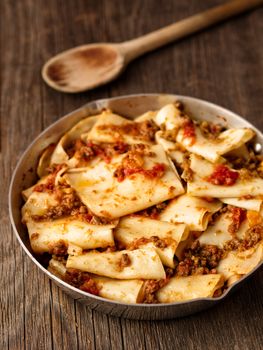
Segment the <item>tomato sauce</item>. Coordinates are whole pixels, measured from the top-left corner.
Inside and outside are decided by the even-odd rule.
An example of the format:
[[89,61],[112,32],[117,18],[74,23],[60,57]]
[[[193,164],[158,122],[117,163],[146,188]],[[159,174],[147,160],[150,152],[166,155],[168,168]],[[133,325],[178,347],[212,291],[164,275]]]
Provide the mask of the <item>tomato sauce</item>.
[[239,173],[235,171],[233,171],[226,166],[221,164],[220,164],[215,167],[214,171],[211,175],[206,178],[206,182],[207,181],[215,185],[231,186],[235,184],[239,176]]

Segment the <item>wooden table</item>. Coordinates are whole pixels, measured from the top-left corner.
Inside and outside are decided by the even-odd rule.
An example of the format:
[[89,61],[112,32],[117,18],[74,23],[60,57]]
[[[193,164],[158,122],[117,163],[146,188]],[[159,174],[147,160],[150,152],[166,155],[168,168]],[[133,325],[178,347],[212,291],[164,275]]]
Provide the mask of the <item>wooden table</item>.
[[240,114],[252,122],[259,128],[263,129],[263,50],[263,8],[256,10],[148,55],[133,62],[121,78],[110,84],[90,92],[74,95],[59,94],[43,84],[40,74],[41,65],[51,56],[60,51],[87,42],[121,41],[135,37],[222,2],[218,0],[168,0],[162,1],[72,0],[1,0],[0,4],[1,28],[0,74],[1,94],[1,152],[0,156],[1,176],[1,222],[0,226],[1,296],[0,349],[104,349],[246,349],[257,350],[263,347],[262,325],[263,315],[262,301],[263,271],[258,271],[242,289],[214,308],[190,317],[160,322],[134,321],[109,317],[90,310],[67,296],[39,271],[22,251],[12,232],[8,216],[7,197],[8,188],[13,169],[24,149],[41,131],[61,116],[94,99],[143,92],[162,92],[183,94],[202,98],[222,105]]

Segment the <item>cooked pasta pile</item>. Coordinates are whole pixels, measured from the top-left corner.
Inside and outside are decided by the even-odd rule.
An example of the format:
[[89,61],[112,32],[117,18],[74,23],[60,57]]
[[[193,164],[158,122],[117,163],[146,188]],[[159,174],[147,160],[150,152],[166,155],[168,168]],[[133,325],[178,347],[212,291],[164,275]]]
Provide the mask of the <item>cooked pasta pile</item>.
[[164,106],[160,111],[150,111],[132,121],[107,110],[98,115],[83,119],[64,135],[57,144],[53,144],[46,148],[40,157],[37,171],[39,179],[35,185],[23,191],[25,203],[22,209],[23,223],[27,226],[32,250],[40,259],[47,261],[49,271],[75,287],[83,291],[109,299],[130,303],[166,303],[189,300],[201,297],[218,297],[232,284],[259,264],[263,255],[263,157],[255,154],[251,146],[255,133],[249,128],[225,129],[220,125],[194,120],[187,115],[182,104],[178,102]]

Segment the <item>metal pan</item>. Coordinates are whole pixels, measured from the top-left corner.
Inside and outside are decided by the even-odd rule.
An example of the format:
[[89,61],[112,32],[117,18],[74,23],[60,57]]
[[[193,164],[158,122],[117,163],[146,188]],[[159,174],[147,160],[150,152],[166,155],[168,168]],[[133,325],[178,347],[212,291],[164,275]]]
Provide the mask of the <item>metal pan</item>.
[[245,282],[262,264],[258,266],[246,276],[231,286],[221,297],[215,298],[201,298],[185,302],[181,302],[166,304],[128,304],[112,301],[86,293],[66,283],[53,275],[42,266],[33,255],[30,245],[27,230],[22,224],[20,211],[23,203],[21,195],[22,190],[33,185],[37,178],[36,173],[36,169],[40,153],[51,143],[57,142],[64,133],[82,118],[99,113],[102,108],[110,108],[115,112],[132,119],[141,114],[149,110],[159,109],[166,104],[178,100],[183,102],[188,113],[196,118],[220,123],[230,127],[249,127],[254,129],[257,133],[256,141],[258,149],[263,143],[263,136],[261,132],[254,127],[248,122],[232,112],[216,105],[205,101],[190,97],[174,95],[148,94],[141,94],[94,101],[87,104],[60,119],[45,130],[32,142],[21,157],[14,171],[9,192],[9,207],[10,219],[17,238],[22,247],[32,261],[50,278],[69,295],[73,298],[78,300],[92,309],[114,316],[133,319],[148,320],[156,320],[173,318],[185,316],[203,310],[216,304],[221,301]]

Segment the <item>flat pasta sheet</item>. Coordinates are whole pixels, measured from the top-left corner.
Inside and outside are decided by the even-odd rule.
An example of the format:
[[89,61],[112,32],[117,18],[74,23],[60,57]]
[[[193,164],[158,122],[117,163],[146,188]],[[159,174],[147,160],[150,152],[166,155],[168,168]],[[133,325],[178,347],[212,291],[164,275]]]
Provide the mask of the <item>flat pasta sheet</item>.
[[[203,159],[192,154],[191,159],[190,167],[194,174],[193,181],[188,182],[187,187],[187,193],[193,196],[201,197],[224,198],[228,198],[250,196],[263,196],[263,179],[259,177],[254,177],[246,179],[242,179],[238,178],[235,184],[231,186],[221,186],[215,185],[207,181],[207,177],[211,176],[216,167],[211,163]],[[235,171],[233,172],[239,173],[239,171]]]
[[216,289],[222,287],[223,283],[223,277],[219,274],[212,274],[210,275],[200,275],[184,277],[175,277],[171,278],[167,285],[162,288],[157,292],[158,300],[163,303],[167,303],[184,301],[199,298],[212,297]]
[[[139,247],[151,246],[151,247],[155,248],[163,264],[172,268],[174,268],[174,255],[176,254],[176,250],[180,242],[185,240],[188,236],[189,230],[185,224],[174,224],[139,216],[123,217],[118,224],[114,231],[114,236],[116,240],[126,247],[135,243],[139,243]],[[150,240],[157,237],[161,240],[161,242],[157,240]]]
[[208,201],[204,199],[196,197],[191,196],[187,194],[179,196],[175,199],[171,200],[167,207],[163,210],[160,216],[161,220],[170,222],[175,223],[183,223],[187,224],[190,230],[197,231],[204,231],[207,227],[209,221],[212,215],[222,208],[222,203],[219,201]]
[[112,218],[117,218],[149,207],[174,197],[184,192],[184,189],[178,176],[174,169],[171,165],[164,151],[161,146],[155,145],[150,148],[155,155],[154,157],[149,156],[145,156],[145,169],[152,169],[156,164],[161,163],[165,165],[165,174],[160,178],[150,178],[140,173],[132,175],[120,183],[113,174],[121,163],[123,156],[118,156],[109,164],[102,161],[89,168],[84,171],[77,173],[68,172],[65,177],[68,182],[76,191],[83,202],[97,215]]
[[80,252],[84,249],[106,248],[104,247],[114,246],[114,239],[112,230],[115,225],[98,225],[90,224],[86,222],[78,220],[73,220],[70,218],[61,218],[63,219],[58,219],[51,222],[47,221],[36,222],[32,220],[27,223],[28,230],[32,249],[36,253],[50,252],[62,241],[67,246],[76,246],[77,251]]
[[[136,279],[140,278],[145,279],[160,279],[165,278],[165,272],[160,259],[155,249],[151,248],[145,249],[138,249],[130,251],[126,250],[115,252],[105,252],[101,253],[94,251],[77,256],[69,256],[67,263],[67,268],[73,268],[103,276],[119,279]],[[128,256],[129,264],[121,269],[121,261],[124,254]]]

